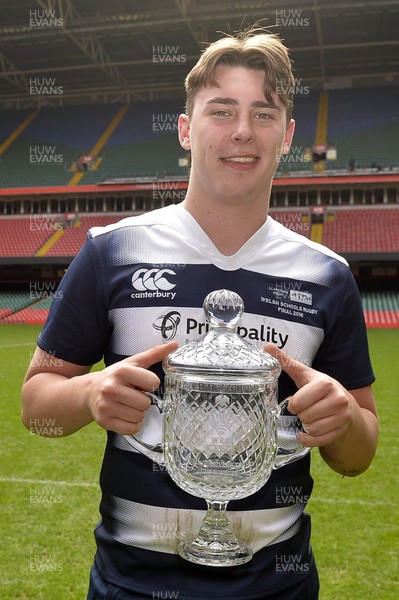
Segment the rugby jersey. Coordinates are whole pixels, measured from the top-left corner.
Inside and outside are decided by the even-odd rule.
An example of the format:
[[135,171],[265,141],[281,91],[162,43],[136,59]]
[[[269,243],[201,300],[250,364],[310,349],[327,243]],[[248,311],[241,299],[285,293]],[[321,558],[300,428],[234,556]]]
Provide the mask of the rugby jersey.
[[[66,272],[51,307],[47,322],[37,343],[45,351],[75,364],[90,365],[102,360],[108,365],[160,343],[174,339],[181,345],[203,336],[207,328],[202,303],[208,292],[222,288],[233,290],[243,298],[245,308],[238,327],[238,334],[258,348],[271,341],[296,359],[334,377],[348,389],[363,387],[374,381],[369,355],[362,309],[356,285],[347,263],[342,257],[286,228],[269,216],[263,226],[232,256],[223,256],[192,216],[179,204],[128,218],[107,227],[90,229],[87,241]],[[97,546],[95,564],[104,579],[133,593],[139,598],[154,598],[157,591],[178,595],[179,600],[228,598],[239,600],[256,600],[295,584],[308,576],[313,559],[310,543],[310,517],[304,511],[311,493],[310,456],[274,471],[265,486],[250,497],[228,503],[228,515],[236,534],[254,547],[254,557],[249,563],[236,567],[215,568],[195,565],[179,557],[176,551],[179,541],[196,533],[205,514],[205,500],[190,495],[176,486],[163,467],[135,451],[121,435],[109,431],[100,478],[102,493],[100,509],[101,520],[95,531]],[[162,428],[159,413],[152,408],[147,412],[140,434],[145,441],[155,443],[161,440]],[[295,384],[283,372],[279,379],[279,399],[295,393]],[[151,367],[163,381],[162,366]]]

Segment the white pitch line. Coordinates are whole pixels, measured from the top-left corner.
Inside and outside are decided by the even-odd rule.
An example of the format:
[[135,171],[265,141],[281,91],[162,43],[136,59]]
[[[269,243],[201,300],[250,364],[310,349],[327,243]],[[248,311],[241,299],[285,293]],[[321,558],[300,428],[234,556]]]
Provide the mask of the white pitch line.
[[399,504],[398,502],[370,501],[359,499],[354,499],[330,498],[325,498],[314,496],[310,496],[310,502],[319,503],[333,504],[338,505],[341,503],[346,504],[358,504],[364,506],[376,506],[393,507],[397,507]]
[[74,482],[70,481],[48,480],[40,480],[24,478],[17,478],[13,477],[9,478],[5,477],[0,477],[0,482],[9,483],[23,484],[36,485],[57,485],[69,487],[94,487],[99,489],[99,484],[94,483],[90,482]]
[[[88,482],[74,482],[54,480],[40,480],[24,478],[14,478],[0,477],[0,482],[21,484],[38,485],[57,485],[69,487],[82,487],[95,488],[99,489],[99,484]],[[370,501],[359,499],[325,498],[311,495],[310,502],[330,504],[356,504],[366,506],[373,506],[396,507],[399,503],[395,502]]]

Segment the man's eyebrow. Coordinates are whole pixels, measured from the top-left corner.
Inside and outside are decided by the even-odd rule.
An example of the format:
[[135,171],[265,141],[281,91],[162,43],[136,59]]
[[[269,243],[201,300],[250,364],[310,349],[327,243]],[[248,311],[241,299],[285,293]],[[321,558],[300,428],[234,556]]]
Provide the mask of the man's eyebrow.
[[275,103],[274,102],[260,101],[254,101],[251,106],[257,108],[270,108],[278,110],[281,110],[279,106]]
[[207,104],[216,104],[233,105],[237,105],[238,101],[235,99],[228,97],[213,97],[207,101]]
[[[205,104],[212,104],[233,105],[238,105],[238,100],[230,97],[213,97],[208,100]],[[250,105],[255,108],[270,108],[280,110],[277,104],[270,102],[259,100],[260,101],[255,101]]]

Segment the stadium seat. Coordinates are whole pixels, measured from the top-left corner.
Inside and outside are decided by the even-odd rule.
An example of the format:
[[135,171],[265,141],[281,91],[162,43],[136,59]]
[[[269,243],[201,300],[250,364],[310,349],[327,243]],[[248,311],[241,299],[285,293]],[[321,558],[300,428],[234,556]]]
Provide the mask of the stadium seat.
[[369,209],[344,209],[335,211],[334,220],[325,220],[322,243],[338,253],[388,253],[397,252],[399,247],[399,208],[371,208]]

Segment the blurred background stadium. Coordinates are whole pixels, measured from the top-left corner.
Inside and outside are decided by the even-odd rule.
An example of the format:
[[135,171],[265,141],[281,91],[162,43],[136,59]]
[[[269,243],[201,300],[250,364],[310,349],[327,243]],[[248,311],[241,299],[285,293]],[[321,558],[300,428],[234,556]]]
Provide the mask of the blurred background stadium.
[[114,222],[125,216],[182,201],[186,191],[190,158],[177,142],[177,116],[184,108],[183,81],[205,43],[259,21],[281,35],[290,49],[295,68],[294,113],[298,128],[290,154],[282,158],[275,178],[271,201],[271,214],[289,228],[323,243],[348,259],[361,291],[368,327],[399,327],[399,6],[397,1],[302,0],[298,1],[214,0],[80,0],[4,0],[2,4],[0,43],[0,323],[43,323],[63,272],[83,244],[89,227]]

